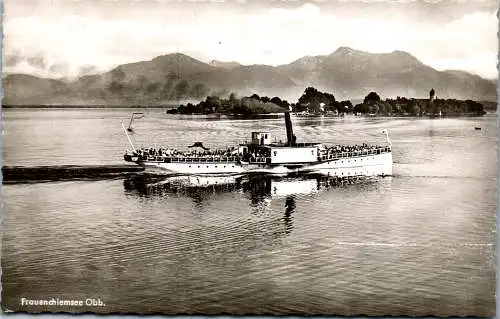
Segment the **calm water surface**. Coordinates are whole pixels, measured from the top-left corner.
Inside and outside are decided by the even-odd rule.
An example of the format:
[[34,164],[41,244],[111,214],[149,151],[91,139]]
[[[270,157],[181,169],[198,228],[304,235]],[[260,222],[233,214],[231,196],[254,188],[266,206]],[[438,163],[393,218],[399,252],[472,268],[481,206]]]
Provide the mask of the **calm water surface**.
[[[237,314],[440,315],[495,315],[494,252],[496,196],[496,117],[486,116],[482,118],[429,119],[378,119],[352,118],[294,119],[294,129],[299,141],[319,141],[327,143],[385,143],[382,129],[389,129],[393,145],[394,177],[338,185],[324,178],[304,177],[275,179],[245,176],[217,181],[218,185],[207,185],[207,180],[160,179],[135,176],[111,180],[55,182],[5,185],[2,190],[4,202],[4,231],[2,255],[2,308],[18,311],[84,311],[101,312]],[[15,166],[121,164],[124,150],[130,148],[121,128],[121,121],[127,124],[131,110],[4,110],[4,165]],[[146,111],[146,117],[135,122],[134,144],[183,148],[199,140],[209,147],[230,145],[247,140],[252,130],[266,130],[281,140],[286,137],[283,118],[250,120],[193,116],[175,117],[158,110]],[[19,304],[22,297],[30,299],[72,299],[101,298],[105,307],[26,307]]]

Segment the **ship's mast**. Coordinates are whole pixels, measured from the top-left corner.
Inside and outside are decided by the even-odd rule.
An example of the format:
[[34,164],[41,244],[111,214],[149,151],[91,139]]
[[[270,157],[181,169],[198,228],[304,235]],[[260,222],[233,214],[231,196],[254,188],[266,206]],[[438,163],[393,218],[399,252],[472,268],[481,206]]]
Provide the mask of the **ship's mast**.
[[135,154],[136,150],[131,140],[123,123],[122,121],[121,125],[122,123],[122,127],[126,135],[130,145],[131,145],[132,149]]

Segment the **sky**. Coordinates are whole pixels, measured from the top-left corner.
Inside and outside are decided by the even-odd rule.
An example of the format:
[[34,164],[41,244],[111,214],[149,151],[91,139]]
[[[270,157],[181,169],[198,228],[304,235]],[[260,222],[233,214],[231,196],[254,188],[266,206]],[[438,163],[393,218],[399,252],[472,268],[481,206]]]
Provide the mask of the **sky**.
[[326,55],[343,46],[374,53],[391,52],[395,50],[406,51],[437,70],[462,70],[490,79],[497,78],[498,25],[496,0],[456,0],[398,1],[388,2],[380,0],[319,0],[315,1],[287,0],[46,0],[4,0],[4,71],[28,73],[40,76],[71,77],[111,69],[118,64],[149,60],[159,55],[180,52],[205,62],[213,60],[238,62],[244,64],[260,64],[277,65],[290,63],[303,56]]

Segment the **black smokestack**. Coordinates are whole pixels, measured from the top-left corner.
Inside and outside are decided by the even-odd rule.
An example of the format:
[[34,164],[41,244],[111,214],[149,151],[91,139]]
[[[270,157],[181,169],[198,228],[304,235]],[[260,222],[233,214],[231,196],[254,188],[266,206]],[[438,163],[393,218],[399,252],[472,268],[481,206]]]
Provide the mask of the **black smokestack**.
[[290,114],[289,112],[285,112],[285,117],[286,131],[288,144],[290,145],[294,143],[295,143],[295,136],[293,135],[293,131],[291,119]]

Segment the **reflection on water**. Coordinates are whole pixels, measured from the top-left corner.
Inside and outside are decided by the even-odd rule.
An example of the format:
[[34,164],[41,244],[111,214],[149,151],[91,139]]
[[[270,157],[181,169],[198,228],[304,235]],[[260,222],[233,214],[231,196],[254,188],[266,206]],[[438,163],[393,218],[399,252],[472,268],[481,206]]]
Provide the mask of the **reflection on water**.
[[288,234],[292,231],[293,227],[292,220],[292,214],[294,213],[296,206],[295,198],[292,194],[286,198],[285,205],[285,209],[284,220],[286,228],[287,234]]
[[168,177],[145,174],[140,174],[126,178],[123,182],[126,193],[134,193],[140,196],[152,197],[170,193],[186,196],[198,201],[209,200],[211,195],[232,192],[242,192],[248,195],[252,205],[257,205],[269,198],[286,198],[286,202],[291,204],[296,195],[310,195],[331,188],[337,188],[355,184],[370,183],[383,178],[379,177],[340,177],[320,175],[304,175],[292,177],[280,177],[256,174],[233,176],[172,176]]
[[332,189],[376,182],[380,177],[338,177],[319,175],[312,175],[292,177],[278,177],[266,175],[255,174],[235,176],[174,176],[168,177],[143,174],[126,178],[123,182],[125,193],[129,195],[135,195],[147,198],[163,197],[169,194],[191,198],[196,208],[201,208],[204,202],[214,200],[213,196],[234,192],[243,193],[249,201],[252,213],[258,214],[267,206],[272,199],[284,199],[283,218],[287,234],[293,229],[292,219],[300,196],[309,195]]

